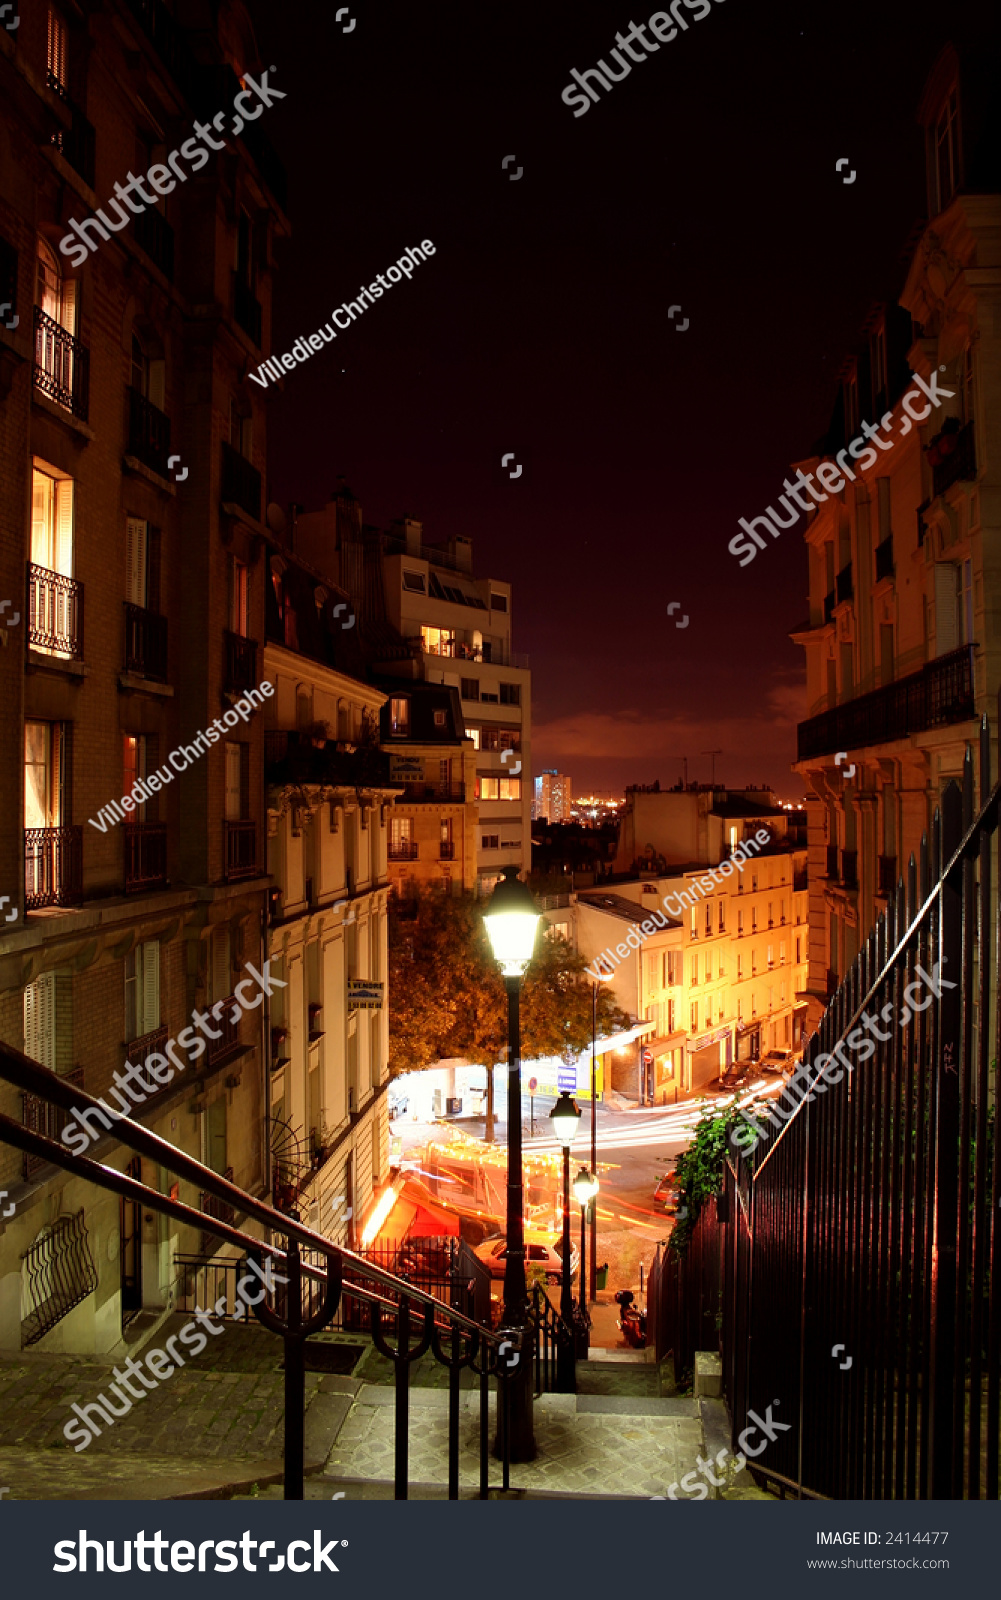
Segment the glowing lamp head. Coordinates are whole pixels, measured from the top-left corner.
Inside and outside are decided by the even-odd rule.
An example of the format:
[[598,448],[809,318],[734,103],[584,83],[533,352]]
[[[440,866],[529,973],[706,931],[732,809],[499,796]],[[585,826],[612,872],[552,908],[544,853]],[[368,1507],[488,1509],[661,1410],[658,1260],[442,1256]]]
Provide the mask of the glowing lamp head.
[[565,1090],[560,1095],[549,1115],[555,1136],[560,1144],[569,1147],[575,1136],[581,1115],[580,1109]]
[[591,1173],[588,1168],[581,1168],[573,1182],[573,1189],[575,1197],[581,1206],[585,1207],[598,1192],[599,1186],[597,1177]]
[[494,889],[484,915],[484,920],[493,953],[505,976],[519,976],[523,974],[533,955],[540,915],[529,889],[517,879],[518,867],[510,866],[503,869],[503,879]]

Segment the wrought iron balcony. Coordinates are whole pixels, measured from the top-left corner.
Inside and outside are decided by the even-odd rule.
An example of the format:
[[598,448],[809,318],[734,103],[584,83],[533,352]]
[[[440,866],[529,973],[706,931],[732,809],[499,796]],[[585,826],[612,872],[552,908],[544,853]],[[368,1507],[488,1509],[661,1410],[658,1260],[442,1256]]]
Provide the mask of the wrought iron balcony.
[[171,452],[171,430],[170,419],[135,388],[130,385],[127,390],[128,402],[128,452],[162,477],[166,477],[168,473],[168,458]]
[[87,421],[89,409],[89,352],[78,340],[39,307],[34,307],[34,328],[35,342],[33,376],[34,386],[49,398],[83,421]]
[[897,884],[897,857],[880,855],[878,859],[878,894],[883,895],[891,895],[895,892]]
[[234,503],[256,520],[260,521],[261,501],[261,474],[252,464],[227,442],[222,442],[222,466],[221,497],[224,502]]
[[901,739],[935,727],[963,721],[974,716],[973,666],[973,646],[966,646],[935,659],[916,672],[882,688],[835,707],[798,726],[798,761],[809,760],[843,750],[852,751]]
[[412,802],[423,802],[444,801],[465,802],[465,783],[429,783],[405,781],[403,801]]
[[28,569],[28,644],[47,653],[83,659],[83,584],[77,581],[29,562]]
[[262,330],[262,307],[250,287],[234,271],[233,281],[234,315],[236,322],[251,339],[257,348],[261,348]]
[[875,551],[876,567],[876,582],[888,578],[893,578],[895,571],[893,555],[893,540],[891,534],[877,546]]
[[837,604],[853,600],[853,586],[852,563],[850,562],[837,574],[836,585]]
[[[68,1112],[30,1093],[24,1092],[22,1096],[22,1127],[56,1140],[60,1139],[62,1129],[70,1118]],[[23,1176],[26,1181],[47,1163],[40,1157],[26,1152],[23,1157]],[[84,1088],[84,1070],[81,1065],[60,1076],[75,1087]]]
[[124,885],[126,894],[145,889],[165,886],[167,881],[167,824],[140,823],[124,825],[125,856]]
[[[239,1027],[239,1016],[241,1007],[235,996],[230,995],[224,1001],[216,1003],[208,1008],[210,1014],[206,1024],[220,1034],[218,1038],[208,1038],[205,1062],[207,1066],[213,1066],[233,1053],[240,1046]],[[232,1020],[235,1013],[237,1020]]]
[[54,905],[65,906],[78,902],[82,895],[82,826],[64,826],[25,829],[25,910]]
[[257,673],[256,662],[257,642],[253,639],[243,637],[225,629],[224,636],[225,651],[224,682],[225,691],[238,692],[257,687]]
[[63,86],[54,84],[50,73],[49,82],[70,109],[71,121],[69,129],[61,128],[51,135],[51,143],[92,190],[95,183],[95,129],[79,108],[70,100]]
[[174,230],[157,207],[149,207],[137,215],[134,222],[134,234],[137,242],[169,281],[174,281]]
[[98,1288],[98,1273],[90,1247],[82,1208],[74,1215],[63,1215],[41,1229],[24,1256],[21,1333],[21,1346],[26,1348],[36,1343]]
[[125,672],[136,673],[154,681],[167,682],[167,618],[130,602],[124,602],[125,614]]
[[388,846],[388,860],[413,861],[418,859],[419,846],[415,841],[400,841],[395,843],[390,842]]
[[[231,1224],[235,1223],[238,1215],[236,1207],[224,1200],[202,1190],[199,1197],[199,1210],[209,1217]],[[221,1175],[227,1182],[233,1182],[234,1170],[232,1166],[228,1166]]]
[[943,495],[954,482],[976,479],[977,470],[973,423],[969,422],[956,433],[941,433],[929,449],[937,451],[939,459],[933,464],[933,496]]
[[857,851],[844,849],[841,853],[841,877],[842,885],[847,889],[854,889],[858,887],[857,866]]
[[168,1029],[165,1023],[128,1042],[125,1047],[125,1060],[143,1069],[151,1054],[164,1054],[164,1048],[168,1039]]
[[455,856],[455,845],[453,841],[441,841],[439,845],[439,858],[442,860],[453,860]]
[[224,821],[224,875],[227,882],[255,876],[258,870],[256,856],[257,826],[253,820]]
[[836,845],[828,845],[826,851],[826,876],[829,882],[839,882],[839,851]]

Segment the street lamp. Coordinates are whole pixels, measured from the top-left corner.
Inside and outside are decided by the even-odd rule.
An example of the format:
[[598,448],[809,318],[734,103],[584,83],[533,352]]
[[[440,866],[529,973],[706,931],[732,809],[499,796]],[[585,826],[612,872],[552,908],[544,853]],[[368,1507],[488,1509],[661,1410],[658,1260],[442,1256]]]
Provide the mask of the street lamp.
[[[585,1257],[585,1225],[588,1204],[597,1197],[599,1184],[595,1173],[582,1167],[574,1181],[574,1195],[581,1207],[581,1245],[580,1252],[581,1268],[580,1291],[580,1308],[582,1323],[586,1315],[585,1292],[583,1265]],[[592,1221],[592,1246],[595,1229]]]
[[[603,974],[595,962],[598,977],[592,983],[592,1051],[591,1074],[591,1173],[597,1173],[596,1144],[596,1025],[599,984],[612,976],[611,972]],[[597,1254],[596,1210],[592,1210],[590,1248],[590,1302],[596,1304]],[[581,1283],[583,1286],[585,1270],[583,1252],[581,1262]]]
[[[550,1114],[550,1118],[555,1136],[563,1148],[563,1229],[562,1284],[560,1314],[567,1327],[573,1329],[573,1304],[571,1272],[570,1189],[570,1148],[578,1128],[581,1112],[567,1091],[562,1091]],[[583,1255],[580,1266],[583,1272]]]
[[[516,866],[504,867],[502,880],[496,885],[483,917],[491,947],[503,975],[508,999],[508,1151],[506,1236],[507,1244],[503,1295],[505,1326],[522,1331],[527,1325],[527,1292],[525,1263],[520,1064],[520,1026],[519,1007],[521,978],[533,954],[540,914],[528,888],[518,880]],[[522,1462],[534,1459],[532,1354],[529,1342],[523,1338],[518,1366],[510,1379],[510,1461]]]

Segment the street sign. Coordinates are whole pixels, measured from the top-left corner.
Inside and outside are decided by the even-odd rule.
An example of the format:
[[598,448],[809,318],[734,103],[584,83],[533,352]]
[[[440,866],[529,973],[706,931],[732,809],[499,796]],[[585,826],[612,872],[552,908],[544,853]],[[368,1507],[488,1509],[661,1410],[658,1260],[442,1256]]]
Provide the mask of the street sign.
[[644,1067],[653,1066],[654,1058],[652,1050],[647,1047],[643,1047],[641,1059]]
[[538,1078],[534,1076],[528,1080],[528,1091],[531,1095],[535,1094],[538,1087]]
[[575,1093],[577,1088],[576,1068],[559,1067],[557,1077],[557,1085],[560,1092]]

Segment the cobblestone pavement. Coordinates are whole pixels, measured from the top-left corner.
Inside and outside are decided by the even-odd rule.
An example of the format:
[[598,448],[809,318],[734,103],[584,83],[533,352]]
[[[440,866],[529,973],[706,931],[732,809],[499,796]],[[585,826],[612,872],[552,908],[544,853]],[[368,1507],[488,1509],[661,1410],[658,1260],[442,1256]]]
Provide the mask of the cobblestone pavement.
[[[698,1403],[692,1400],[582,1397],[547,1393],[535,1401],[535,1433],[540,1455],[535,1462],[511,1467],[511,1487],[531,1494],[539,1492],[646,1498],[660,1493],[694,1467],[703,1439]],[[353,1480],[392,1482],[394,1469],[393,1394],[381,1385],[362,1384],[328,1459],[324,1474],[346,1484]],[[447,1481],[447,1394],[426,1389],[411,1391],[409,1476],[412,1482],[433,1486]],[[478,1487],[479,1461],[478,1396],[466,1393],[461,1396],[460,1437],[460,1486],[468,1492]],[[495,1396],[491,1395],[491,1419],[495,1413]],[[494,1463],[492,1477],[500,1471]]]

